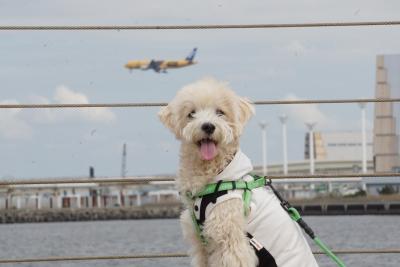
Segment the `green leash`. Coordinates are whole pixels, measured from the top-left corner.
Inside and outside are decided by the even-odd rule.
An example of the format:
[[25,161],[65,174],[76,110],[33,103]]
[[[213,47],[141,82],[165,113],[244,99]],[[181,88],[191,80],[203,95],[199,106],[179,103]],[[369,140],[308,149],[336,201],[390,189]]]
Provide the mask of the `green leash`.
[[299,213],[295,208],[290,206],[288,209],[285,208],[293,220],[297,222],[300,226],[310,237],[328,257],[329,257],[340,267],[346,267],[346,266],[325,244],[317,237],[313,231],[305,222],[302,218]]
[[287,201],[286,201],[272,185],[272,181],[270,180],[267,181],[265,177],[264,178],[262,178],[266,180],[266,185],[267,185],[272,189],[274,193],[280,201],[281,202],[281,206],[287,211],[292,219],[293,220],[299,224],[299,225],[323,252],[329,257],[340,267],[346,267],[346,266],[341,259],[337,256],[317,237],[312,229],[306,223],[302,218],[299,212]]
[[[207,185],[204,189],[195,195],[193,195],[189,192],[187,193],[187,197],[192,200],[206,195],[213,194],[220,191],[226,190],[243,189],[243,199],[245,216],[247,216],[250,210],[251,192],[253,189],[266,186],[269,186],[281,203],[281,205],[288,213],[292,219],[299,224],[299,225],[328,257],[329,257],[340,267],[347,267],[314,233],[312,229],[305,223],[300,214],[288,201],[286,201],[272,185],[272,181],[269,179],[255,175],[251,175],[254,180],[248,182],[243,180],[233,181],[226,181]],[[192,218],[195,229],[199,238],[205,245],[207,242],[202,234],[202,226],[198,224],[194,215],[194,211],[192,209]]]

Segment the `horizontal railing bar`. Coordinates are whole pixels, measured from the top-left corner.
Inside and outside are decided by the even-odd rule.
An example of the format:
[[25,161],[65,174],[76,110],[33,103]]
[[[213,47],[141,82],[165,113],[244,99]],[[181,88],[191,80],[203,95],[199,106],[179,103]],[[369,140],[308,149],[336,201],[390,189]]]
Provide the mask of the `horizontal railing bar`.
[[400,177],[400,173],[369,173],[371,174],[365,173],[366,174],[361,173],[337,174],[331,173],[333,174],[315,174],[311,175],[307,174],[279,175],[267,175],[268,178],[273,179],[302,179],[327,178],[353,178],[380,177]]
[[300,104],[336,104],[357,103],[374,103],[395,102],[400,102],[400,98],[365,98],[361,99],[332,99],[310,100],[276,100],[256,101],[252,102],[257,105],[273,105]]
[[38,31],[51,30],[118,30],[197,30],[220,29],[250,29],[283,28],[305,28],[328,27],[344,27],[367,26],[389,26],[400,25],[400,21],[366,21],[362,22],[328,22],[306,23],[297,23],[253,24],[208,24],[186,25],[1,25],[0,30],[34,30]]
[[153,254],[131,255],[127,255],[105,256],[82,256],[60,257],[38,258],[13,259],[0,259],[0,264],[11,263],[24,263],[45,262],[68,261],[82,261],[105,260],[118,260],[137,259],[141,259],[152,258],[150,259],[159,258],[185,257],[189,256],[184,253],[171,253],[169,254]]
[[[123,255],[99,256],[77,256],[55,257],[29,258],[13,259],[0,259],[0,264],[23,263],[51,262],[72,261],[81,261],[118,260],[141,259],[169,258],[189,257],[186,253],[161,253],[157,254],[156,253],[152,254]],[[400,249],[351,249],[349,250],[336,250],[332,253],[339,254],[400,254]],[[324,252],[318,251],[313,251],[314,254],[324,254]]]
[[[24,180],[2,181],[0,183],[0,187],[4,187],[12,185],[32,185],[55,184],[89,184],[93,183],[106,184],[143,184],[153,182],[174,182],[175,178],[172,176],[154,176],[142,177],[144,176],[137,177],[133,177],[119,178],[98,178],[76,179],[67,179],[63,178],[57,179],[56,178],[50,179]],[[363,178],[370,177],[400,177],[400,173],[374,173],[368,174],[319,174],[309,175],[305,174],[297,175],[268,175],[267,177],[272,180],[281,179],[305,179],[328,178]]]
[[33,108],[31,109],[50,108],[102,108],[100,107],[107,108],[119,108],[142,107],[156,107],[165,106],[168,104],[166,103],[160,102],[156,102],[154,103],[106,103],[88,104],[90,103],[84,104],[73,104],[75,103],[67,104],[0,104],[0,109],[16,109],[14,108],[22,109],[26,109]]
[[48,179],[28,180],[0,181],[0,187],[12,185],[34,185],[57,184],[90,184],[94,183],[101,184],[144,184],[152,182],[173,182],[175,181],[174,177],[167,176],[157,177],[139,177],[135,177],[115,178],[117,179],[111,178],[98,178],[76,179]]
[[[156,107],[165,106],[168,104],[165,102],[144,102],[140,103],[111,103],[77,104],[73,103],[67,104],[0,104],[0,109],[26,109],[30,108],[34,109],[47,108],[98,108],[102,107],[107,108],[119,108],[142,107]],[[400,98],[370,98],[368,99],[332,99],[310,100],[268,100],[254,101],[253,103],[256,105],[273,105],[308,104],[335,104],[358,103],[377,103],[396,102],[400,102]]]

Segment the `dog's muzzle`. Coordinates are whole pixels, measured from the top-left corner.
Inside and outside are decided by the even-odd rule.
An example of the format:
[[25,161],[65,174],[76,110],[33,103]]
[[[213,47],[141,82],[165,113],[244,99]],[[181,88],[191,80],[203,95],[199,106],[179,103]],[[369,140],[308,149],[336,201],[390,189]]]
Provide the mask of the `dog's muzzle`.
[[204,123],[201,127],[202,131],[204,131],[206,134],[211,135],[214,133],[215,129],[216,128],[214,124],[210,123],[206,122],[208,123]]

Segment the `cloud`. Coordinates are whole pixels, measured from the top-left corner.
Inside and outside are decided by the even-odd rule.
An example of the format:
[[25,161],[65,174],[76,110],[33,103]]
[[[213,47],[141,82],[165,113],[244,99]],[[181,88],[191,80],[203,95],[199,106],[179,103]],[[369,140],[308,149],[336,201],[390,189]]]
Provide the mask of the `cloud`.
[[[7,139],[26,139],[32,136],[33,132],[33,124],[51,123],[55,123],[68,120],[77,121],[87,121],[95,123],[109,123],[115,120],[116,118],[115,114],[108,108],[82,108],[78,109],[43,109],[35,110],[35,112],[27,112],[20,109],[0,109],[0,137]],[[41,96],[34,96],[30,99],[33,103],[40,104],[49,104],[53,103],[64,104],[69,104],[73,103],[80,104],[86,104],[90,103],[88,97],[82,93],[74,91],[65,86],[58,86],[55,93],[52,101],[45,97]],[[17,100],[6,100],[0,101],[1,104],[19,104]]]
[[[325,112],[321,110],[319,105],[315,104],[293,104],[283,106],[283,111],[288,117],[297,127],[305,129],[305,123],[316,123],[316,129],[324,131],[359,131],[361,128],[361,115],[359,115],[360,110],[357,105],[343,106],[339,112],[337,108],[325,106]],[[367,118],[366,123],[366,127],[368,131],[372,131],[373,127],[373,117],[372,120]],[[305,100],[300,98],[293,94],[290,94],[286,96],[285,100]]]
[[[0,136],[6,139],[26,139],[32,136],[33,131],[31,127],[21,116],[21,109],[2,109],[0,112]],[[0,102],[2,104],[18,104],[17,100],[5,100]]]
[[[55,122],[56,120],[56,113],[51,109],[38,109],[31,113],[29,115],[33,122],[38,123],[42,123]],[[30,102],[37,104],[50,104],[50,100],[45,97],[41,96],[34,96],[30,97]]]
[[[38,110],[32,114],[34,123],[54,123],[67,120],[78,121],[86,121],[98,123],[109,123],[115,120],[116,118],[115,114],[108,108],[76,108],[72,109],[68,108],[69,109],[42,109]],[[49,104],[53,103],[58,104],[89,104],[90,102],[87,96],[84,94],[73,90],[64,85],[61,85],[57,87],[54,95],[52,101],[45,97],[41,96],[32,96],[30,100],[34,103],[43,104]]]
[[[325,126],[332,125],[332,119],[322,112],[316,104],[300,104],[298,105],[286,105],[285,110],[290,118],[293,118],[295,122],[303,124],[308,123],[316,123],[320,126]],[[290,94],[284,99],[289,100],[302,100],[293,94]]]
[[[55,119],[63,119],[67,118],[78,119],[82,119],[87,121],[108,123],[115,120],[115,115],[110,109],[106,108],[80,108],[76,110],[68,110],[58,111]],[[64,104],[69,104],[73,103],[78,104],[88,104],[90,103],[87,96],[81,93],[74,91],[63,85],[56,87],[56,92],[54,96],[55,103]]]

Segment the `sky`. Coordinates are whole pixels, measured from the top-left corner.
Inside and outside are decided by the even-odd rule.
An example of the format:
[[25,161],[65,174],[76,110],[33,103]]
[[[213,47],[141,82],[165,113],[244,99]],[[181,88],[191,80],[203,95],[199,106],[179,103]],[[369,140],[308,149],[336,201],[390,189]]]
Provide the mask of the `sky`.
[[[213,30],[119,31],[0,31],[0,103],[104,103],[127,102],[168,102],[185,85],[205,77],[211,77],[228,82],[237,93],[254,100],[353,98],[374,98],[376,54],[400,54],[400,26],[373,27]],[[173,174],[177,171],[179,144],[157,118],[158,108],[110,108],[112,109],[0,110],[0,177],[5,179],[88,176],[90,166],[95,167],[96,176],[119,176],[121,172],[122,145],[127,144],[127,175],[144,175]],[[158,1],[112,1],[96,0],[76,1],[24,0],[8,1],[0,0],[0,25],[118,25],[229,24],[376,21],[400,20],[400,2],[396,0],[328,1],[321,0],[273,1],[217,1],[213,0],[195,1],[162,0]],[[289,161],[303,161],[306,121],[317,121],[316,131],[360,131],[360,111],[356,104],[330,105],[256,106],[256,114],[247,126],[241,142],[242,149],[256,166],[261,163],[261,137],[259,121],[268,122],[268,163],[282,163],[281,126],[278,117],[282,114],[288,114],[288,137]],[[172,70],[167,74],[157,74],[151,71],[128,71],[122,67],[130,59],[177,59],[186,57],[194,47],[198,47],[197,64],[187,68]],[[373,105],[367,107],[368,130],[372,131]]]

